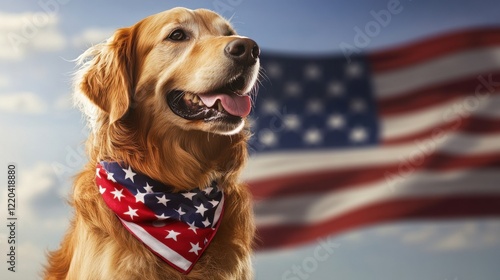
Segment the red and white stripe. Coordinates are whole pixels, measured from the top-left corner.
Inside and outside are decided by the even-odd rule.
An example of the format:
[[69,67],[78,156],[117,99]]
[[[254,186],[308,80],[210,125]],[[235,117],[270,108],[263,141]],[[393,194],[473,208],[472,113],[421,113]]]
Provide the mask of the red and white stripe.
[[259,154],[250,159],[244,178],[250,185],[256,201],[255,210],[261,249],[290,246],[314,240],[319,237],[374,223],[421,218],[452,218],[500,215],[500,85],[484,83],[490,79],[500,84],[500,28],[477,29],[433,38],[391,50],[382,51],[369,56],[373,72],[373,83],[381,124],[381,145],[369,148],[288,153]]

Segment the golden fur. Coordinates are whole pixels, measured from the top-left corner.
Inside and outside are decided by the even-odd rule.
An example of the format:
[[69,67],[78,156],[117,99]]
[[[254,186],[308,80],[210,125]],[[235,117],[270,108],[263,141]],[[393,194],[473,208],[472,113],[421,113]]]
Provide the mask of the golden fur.
[[[247,157],[246,141],[249,136],[248,128],[232,127],[200,121],[189,121],[174,114],[165,101],[167,91],[177,88],[192,92],[205,92],[216,87],[227,78],[230,65],[222,50],[231,39],[238,38],[227,21],[210,11],[175,8],[149,17],[128,28],[119,29],[107,42],[92,47],[80,57],[81,68],[75,79],[75,99],[88,117],[91,131],[87,144],[89,162],[75,179],[71,202],[75,210],[71,225],[58,250],[49,253],[43,279],[149,279],[252,279],[251,252],[254,229],[250,196],[246,186],[237,180]],[[217,179],[225,194],[225,213],[215,238],[189,274],[182,275],[152,253],[127,231],[105,204],[95,184],[95,168],[98,160],[123,161],[145,175],[181,190],[210,185],[212,180]],[[189,29],[194,39],[176,44],[165,42],[165,37],[178,26]],[[254,86],[259,66],[257,62],[249,75],[248,92]]]

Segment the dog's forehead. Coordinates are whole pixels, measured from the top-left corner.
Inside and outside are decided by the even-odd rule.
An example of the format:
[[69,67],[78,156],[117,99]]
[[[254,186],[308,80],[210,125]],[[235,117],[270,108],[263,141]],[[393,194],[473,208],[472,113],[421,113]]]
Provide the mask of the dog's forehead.
[[203,9],[192,10],[184,8],[174,8],[174,9],[166,11],[157,15],[161,18],[164,28],[168,28],[174,26],[184,26],[189,28],[189,29],[198,33],[209,34],[220,34],[235,33],[229,22],[216,13],[209,10]]
[[227,32],[228,29],[232,29],[232,28],[229,23],[229,22],[219,15],[209,10],[202,9],[194,10],[195,14],[195,18],[198,23],[203,23],[203,26],[208,29],[215,28],[219,32],[223,33]]

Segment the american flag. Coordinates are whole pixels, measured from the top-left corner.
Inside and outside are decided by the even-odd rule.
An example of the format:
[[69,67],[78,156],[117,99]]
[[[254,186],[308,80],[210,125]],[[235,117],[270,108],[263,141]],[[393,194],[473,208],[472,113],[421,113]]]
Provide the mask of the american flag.
[[116,162],[102,162],[96,166],[96,184],[106,204],[118,217],[124,226],[137,238],[141,241],[154,253],[182,273],[188,273],[206,249],[217,231],[223,213],[224,201],[223,193],[214,181],[211,186],[202,190],[198,188],[185,192],[172,193],[172,188],[134,171],[130,166],[124,166]]
[[263,81],[251,119],[254,135],[249,146],[252,153],[244,178],[249,183],[255,199],[255,212],[261,249],[291,246],[313,241],[317,238],[372,224],[399,220],[456,218],[500,215],[500,28],[483,28],[444,34],[406,45],[362,55],[350,57],[350,63],[343,55],[304,56],[273,54],[263,55],[261,60],[267,79]]

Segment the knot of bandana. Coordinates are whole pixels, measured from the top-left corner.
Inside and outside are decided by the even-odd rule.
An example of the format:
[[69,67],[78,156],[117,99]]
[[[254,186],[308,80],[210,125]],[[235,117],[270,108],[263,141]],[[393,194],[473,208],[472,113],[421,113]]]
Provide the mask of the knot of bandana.
[[126,169],[122,164],[115,162],[100,162],[96,169],[96,184],[106,204],[117,216],[126,229],[154,253],[182,273],[187,274],[209,245],[216,233],[222,217],[224,206],[224,194],[218,187],[216,181],[212,182],[211,186],[202,190],[198,188],[185,192],[173,192],[173,188],[136,172],[129,165]]

